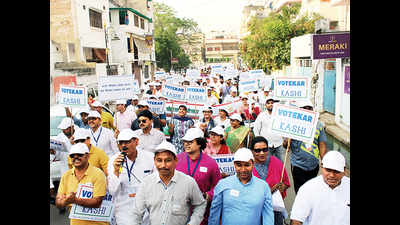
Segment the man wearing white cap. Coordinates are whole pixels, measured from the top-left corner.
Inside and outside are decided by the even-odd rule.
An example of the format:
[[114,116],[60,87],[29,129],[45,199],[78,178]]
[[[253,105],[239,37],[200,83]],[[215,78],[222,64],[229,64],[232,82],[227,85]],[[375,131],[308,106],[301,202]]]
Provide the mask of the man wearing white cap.
[[268,96],[265,101],[266,111],[260,113],[254,123],[254,127],[253,131],[255,136],[261,136],[265,138],[268,142],[269,148],[270,149],[269,153],[274,156],[281,160],[281,162],[284,162],[285,152],[285,148],[282,146],[284,139],[283,137],[270,132],[270,127],[272,123],[272,116],[273,104],[278,101],[273,98],[274,97]]
[[195,180],[191,177],[175,169],[178,163],[176,151],[174,145],[164,140],[156,149],[154,157],[154,163],[159,173],[154,173],[146,177],[141,184],[136,195],[133,224],[141,224],[142,219],[146,211],[150,212],[150,224],[179,225],[199,225],[202,221],[206,206],[206,201]]
[[[82,128],[78,128],[75,132],[73,136],[74,136],[74,144],[81,143],[82,143],[86,144],[89,150],[89,164],[100,169],[104,172],[106,176],[108,175],[107,170],[107,166],[109,159],[109,158],[103,150],[99,148],[92,145],[91,142],[90,135],[90,131],[87,129]],[[72,167],[72,162],[71,158],[68,158],[68,164],[70,170]]]
[[236,101],[240,99],[237,95],[238,93],[238,91],[236,87],[231,87],[230,90],[230,95],[226,96],[223,101],[223,103],[233,102]]
[[114,130],[115,128],[113,124],[114,124],[113,120],[113,116],[109,113],[105,111],[103,111],[102,107],[104,106],[98,101],[96,101],[92,103],[92,107],[101,115],[102,124],[101,125],[106,128],[108,128]]
[[[63,174],[58,190],[56,200],[56,206],[59,208],[70,207],[75,204],[89,208],[99,208],[106,193],[106,176],[100,169],[89,164],[89,150],[85,143],[79,143],[72,146],[69,155],[71,158],[74,167]],[[92,198],[84,198],[76,197],[78,186],[82,184],[92,187]],[[108,222],[90,221],[87,220],[71,219],[70,224],[96,224],[108,225]]]
[[73,136],[75,129],[74,130],[75,126],[74,123],[72,119],[68,117],[65,117],[60,123],[57,128],[61,129],[63,131],[57,135],[56,138],[58,140],[64,142],[67,149],[69,152],[73,142]]
[[114,136],[114,132],[111,130],[102,126],[101,127],[102,121],[100,114],[96,111],[90,111],[88,117],[88,121],[90,128],[89,132],[91,140],[91,144],[101,149],[106,153],[109,158],[114,154],[119,152],[117,145],[116,140]]
[[[143,181],[145,177],[153,173],[154,169],[154,154],[147,151],[138,151],[136,148],[139,142],[138,136],[129,128],[123,130],[122,129],[117,138],[118,144],[121,154],[116,154],[110,158],[108,165],[108,170],[111,172],[107,178],[108,184],[108,189],[114,198],[115,214],[117,225],[123,225],[130,224],[133,219],[133,207],[135,207],[135,199],[137,188]],[[143,218],[142,224],[149,224],[149,220],[148,215]]]
[[350,224],[350,178],[344,176],[345,166],[345,159],[341,153],[337,151],[329,151],[322,160],[321,169],[321,175],[318,176],[308,181],[299,189],[292,207],[291,216],[291,225],[299,225],[303,224],[312,225],[319,225],[323,224],[338,225]]
[[[319,120],[317,123],[314,139],[312,144],[306,143],[299,140],[291,139],[291,142],[289,151],[291,151],[290,158],[294,189],[296,194],[301,185],[302,185],[307,181],[317,176],[319,171],[319,158],[323,159],[326,152],[326,143],[327,139],[323,125]],[[310,99],[305,99],[307,100],[297,101],[297,107],[307,110],[313,110],[313,105]],[[287,144],[287,138],[282,145],[286,148]]]
[[139,99],[137,95],[134,95],[131,100],[130,104],[127,106],[126,110],[131,111],[133,111],[135,114],[137,109],[138,109],[137,107],[139,100]]
[[236,174],[223,179],[218,183],[214,190],[214,197],[211,205],[209,221],[208,225],[219,225],[220,219],[221,217],[221,224],[228,225],[274,225],[274,216],[273,212],[271,190],[266,182],[252,175],[252,171],[254,166],[254,157],[251,151],[246,148],[239,148],[234,155],[234,165],[236,172]]
[[130,128],[132,123],[137,117],[136,113],[132,111],[128,111],[126,108],[126,100],[122,99],[120,99],[116,101],[116,107],[117,111],[114,115],[114,127],[116,127],[115,133],[116,135],[117,136],[121,130],[128,128]]
[[81,118],[79,120],[77,117],[73,116],[69,108],[70,107],[65,107],[67,117],[72,118],[74,121],[75,125],[76,125],[81,128],[89,129],[90,128],[88,124],[87,117],[90,110],[85,108],[81,110],[80,111],[79,113]]

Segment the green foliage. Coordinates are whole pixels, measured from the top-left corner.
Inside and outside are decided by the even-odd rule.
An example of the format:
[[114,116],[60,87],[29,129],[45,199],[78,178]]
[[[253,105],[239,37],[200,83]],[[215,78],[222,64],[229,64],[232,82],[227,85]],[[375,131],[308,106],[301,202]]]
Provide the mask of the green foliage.
[[[193,32],[198,30],[196,22],[191,19],[183,18],[177,18],[175,15],[175,11],[170,7],[162,3],[154,2],[155,30],[154,29],[155,51],[157,63],[157,67],[162,68],[166,71],[171,71],[171,54],[173,58],[178,58],[179,62],[177,64],[173,64],[173,69],[182,69],[186,67],[191,64],[189,57],[185,54],[183,50],[178,43],[181,38],[186,38]],[[183,37],[178,37],[178,34],[182,36]]]
[[271,13],[267,18],[261,19],[253,18],[249,23],[248,28],[251,34],[244,38],[243,44],[241,46],[241,54],[244,61],[252,68],[258,68],[270,70],[281,70],[284,65],[290,65],[290,39],[294,37],[314,32],[314,22],[322,17],[313,13],[311,18],[304,16],[297,18],[300,7],[299,2],[290,6],[285,6],[277,13]]

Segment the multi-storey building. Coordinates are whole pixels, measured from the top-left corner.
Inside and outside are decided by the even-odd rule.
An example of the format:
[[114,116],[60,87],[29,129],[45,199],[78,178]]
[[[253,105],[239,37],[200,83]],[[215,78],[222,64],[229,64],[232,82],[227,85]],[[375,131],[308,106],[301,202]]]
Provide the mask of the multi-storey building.
[[198,32],[190,35],[190,37],[186,38],[181,38],[180,41],[180,45],[189,57],[192,63],[189,67],[199,68],[204,67],[205,63],[205,34],[200,32]]
[[237,69],[238,65],[239,45],[239,39],[237,35],[225,33],[224,31],[213,31],[207,35],[205,40],[206,60],[206,66],[213,64],[233,64]]

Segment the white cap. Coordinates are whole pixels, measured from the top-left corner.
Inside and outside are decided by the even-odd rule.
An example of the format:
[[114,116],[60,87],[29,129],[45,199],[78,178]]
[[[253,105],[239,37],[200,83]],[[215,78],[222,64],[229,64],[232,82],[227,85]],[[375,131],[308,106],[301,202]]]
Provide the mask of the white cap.
[[121,104],[125,105],[127,101],[124,99],[120,99],[116,100],[116,104],[115,102],[116,105]]
[[74,123],[72,119],[68,117],[65,117],[60,123],[57,128],[62,129],[67,129],[69,127],[74,126]]
[[119,133],[119,134],[117,138],[117,141],[128,141],[132,139],[133,138],[139,138],[139,137],[132,129],[128,128],[124,129]]
[[171,143],[165,140],[159,144],[156,148],[154,153],[168,151],[172,152],[176,157],[177,155],[176,150],[174,145]]
[[231,87],[230,92],[234,92],[232,91],[237,92],[237,88],[235,87]]
[[337,171],[344,172],[345,162],[346,164],[345,159],[343,155],[340,152],[332,150],[333,151],[328,151],[324,156],[322,160],[322,167],[325,168],[332,169]]
[[182,139],[182,140],[187,141],[191,141],[195,139],[200,137],[204,137],[204,135],[203,131],[199,128],[191,128],[189,129],[188,129],[186,133]]
[[225,136],[224,135],[224,130],[221,126],[217,126],[213,128],[208,132],[213,132],[219,135]]
[[243,98],[249,99],[248,95],[246,95],[246,94],[242,92],[240,95],[240,96],[243,100]]
[[139,105],[144,106],[148,106],[149,108],[149,105],[147,101],[145,100],[140,100],[138,103],[138,107]]
[[82,143],[78,143],[73,145],[72,144],[70,151],[69,150],[69,155],[76,154],[82,154],[89,153],[89,150],[86,144]]
[[101,115],[96,111],[93,110],[89,112],[88,117],[88,118],[93,117],[97,118],[101,118]]
[[89,130],[87,129],[82,128],[78,128],[77,131],[76,129],[73,135],[74,137],[74,141],[79,140],[86,140],[89,136],[90,138]]
[[99,107],[103,105],[98,101],[94,101],[92,104],[93,107]]
[[270,91],[270,88],[268,87],[264,87],[263,91]]
[[202,112],[206,111],[210,111],[213,112],[212,107],[208,105],[204,105],[202,108]]
[[88,114],[90,111],[90,109],[88,108],[83,108],[79,110],[79,114],[84,113]]
[[136,95],[135,94],[132,98],[132,100],[139,100],[138,96]]
[[297,101],[296,102],[297,107],[302,108],[300,107],[310,106],[314,108],[314,106],[310,99],[306,99]]
[[238,113],[234,113],[233,115],[228,118],[233,119],[235,119],[240,121],[241,122],[242,122],[242,118]]
[[254,160],[253,154],[250,149],[246,148],[241,148],[237,150],[234,155],[234,160],[232,161],[242,161],[247,162],[251,159]]

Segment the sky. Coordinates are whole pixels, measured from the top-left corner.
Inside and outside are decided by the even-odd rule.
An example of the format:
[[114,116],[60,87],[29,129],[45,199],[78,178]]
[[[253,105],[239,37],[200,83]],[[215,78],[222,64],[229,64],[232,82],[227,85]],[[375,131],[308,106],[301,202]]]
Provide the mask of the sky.
[[240,24],[242,11],[245,0],[153,0],[159,3],[163,3],[171,7],[176,11],[176,16],[180,18],[186,17],[187,18],[191,18],[198,23],[200,28],[203,33],[207,33],[212,30],[233,32],[238,35],[240,31]]

